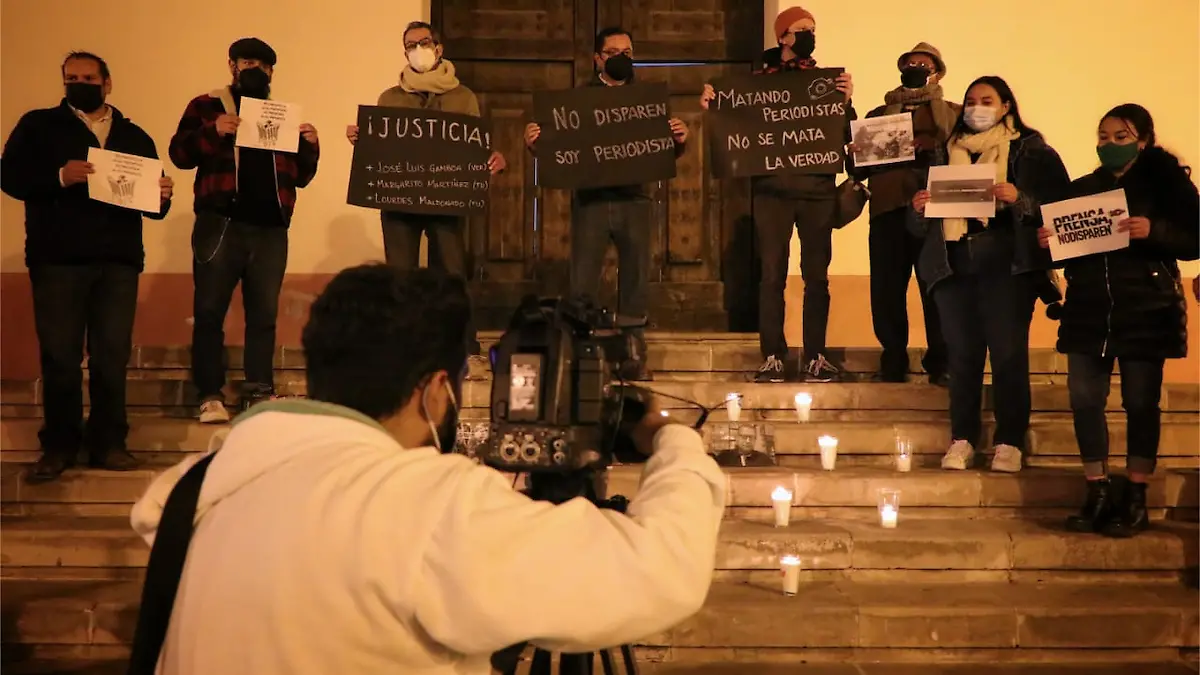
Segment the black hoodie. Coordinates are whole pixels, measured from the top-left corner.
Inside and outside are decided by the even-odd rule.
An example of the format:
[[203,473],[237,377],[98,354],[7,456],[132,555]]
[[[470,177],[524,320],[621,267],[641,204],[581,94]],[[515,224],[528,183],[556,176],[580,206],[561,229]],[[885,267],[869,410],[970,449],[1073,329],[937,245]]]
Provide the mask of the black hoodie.
[[[142,212],[91,200],[86,182],[63,188],[58,172],[70,160],[87,160],[88,147],[101,147],[98,139],[63,99],[58,107],[30,111],[21,118],[6,142],[0,162],[0,190],[26,204],[26,265],[116,263],[143,269]],[[111,151],[158,159],[155,144],[148,134],[112,106],[112,126],[104,148]],[[171,206],[168,200],[158,213],[144,215],[157,220],[164,218]]]

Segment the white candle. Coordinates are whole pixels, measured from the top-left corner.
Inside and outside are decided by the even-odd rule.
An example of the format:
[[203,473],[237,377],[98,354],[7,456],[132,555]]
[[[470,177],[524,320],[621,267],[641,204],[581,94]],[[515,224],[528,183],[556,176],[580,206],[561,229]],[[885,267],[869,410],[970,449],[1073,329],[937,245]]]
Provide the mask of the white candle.
[[729,421],[735,423],[740,421],[741,405],[741,395],[737,393],[729,393],[726,398],[726,408]]
[[780,562],[783,574],[783,593],[787,596],[795,596],[798,591],[800,573],[800,558],[794,555],[782,556]]
[[774,511],[776,527],[787,527],[790,521],[790,512],[792,497],[792,492],[781,486],[777,486],[771,494]]
[[884,528],[892,529],[897,527],[898,517],[898,509],[890,504],[884,504],[881,508],[880,512],[881,524]]
[[911,456],[907,451],[903,451],[897,456],[896,467],[899,472],[910,472],[912,468]]
[[812,402],[812,395],[806,392],[802,392],[795,395],[795,409],[798,421],[802,423],[809,422],[810,418]]
[[818,438],[822,467],[825,470],[830,471],[834,470],[837,457],[838,441],[836,437],[825,435]]

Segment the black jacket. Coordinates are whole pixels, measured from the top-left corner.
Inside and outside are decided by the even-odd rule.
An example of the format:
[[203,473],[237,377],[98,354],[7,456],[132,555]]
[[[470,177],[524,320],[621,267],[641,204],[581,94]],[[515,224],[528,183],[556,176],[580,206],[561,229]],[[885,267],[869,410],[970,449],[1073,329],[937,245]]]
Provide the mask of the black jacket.
[[[142,212],[91,200],[86,182],[62,188],[58,172],[70,159],[87,160],[88,147],[99,147],[98,139],[64,101],[57,107],[30,111],[21,118],[6,142],[0,162],[0,190],[26,204],[26,265],[32,267],[43,264],[66,264],[113,263],[129,265],[143,269]],[[113,107],[111,128],[104,149],[158,159],[155,144],[149,135]],[[171,204],[167,201],[158,213],[145,215],[154,219],[164,218]]]
[[1083,196],[1124,188],[1131,216],[1147,217],[1151,222],[1149,237],[1132,241],[1127,249],[1066,260],[1064,267],[1067,284],[1066,298],[1061,317],[1057,349],[1064,353],[1151,359],[1184,358],[1187,350],[1186,300],[1176,260],[1196,260],[1200,255],[1200,196],[1188,173],[1175,157],[1161,148],[1147,148],[1121,178],[1102,168],[1071,183],[1071,196]]

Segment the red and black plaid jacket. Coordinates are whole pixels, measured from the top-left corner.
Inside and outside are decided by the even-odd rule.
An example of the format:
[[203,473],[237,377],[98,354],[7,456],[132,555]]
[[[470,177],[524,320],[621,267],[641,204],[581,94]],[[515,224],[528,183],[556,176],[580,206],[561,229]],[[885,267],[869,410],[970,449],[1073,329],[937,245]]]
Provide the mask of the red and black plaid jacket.
[[[229,213],[237,190],[237,167],[235,157],[235,139],[234,135],[220,136],[216,130],[216,119],[227,111],[222,98],[232,102],[232,97],[227,88],[193,98],[188,105],[170,142],[169,155],[174,165],[183,170],[197,169],[194,185],[194,210]],[[307,186],[316,174],[319,156],[319,147],[301,138],[298,153],[274,152],[278,196],[285,225],[290,223],[297,197],[297,189]]]

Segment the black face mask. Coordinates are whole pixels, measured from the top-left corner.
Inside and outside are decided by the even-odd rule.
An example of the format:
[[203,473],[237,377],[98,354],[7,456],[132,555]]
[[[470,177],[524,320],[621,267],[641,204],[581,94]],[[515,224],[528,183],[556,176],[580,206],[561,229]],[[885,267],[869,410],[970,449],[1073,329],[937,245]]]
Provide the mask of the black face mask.
[[919,66],[908,66],[901,70],[901,83],[904,88],[913,89],[922,89],[927,85],[931,74],[926,68]]
[[85,113],[92,113],[99,109],[105,103],[102,85],[82,82],[70,82],[65,85],[67,102],[73,107]]
[[604,64],[604,71],[607,76],[613,80],[623,82],[632,78],[634,68],[632,58],[624,54],[618,54],[607,58]]
[[811,57],[815,49],[815,32],[804,30],[806,31],[799,31],[794,34],[795,40],[791,48],[798,58],[805,59]]
[[239,72],[237,80],[237,88],[241,94],[254,98],[266,98],[269,94],[270,76],[259,68],[249,68]]

